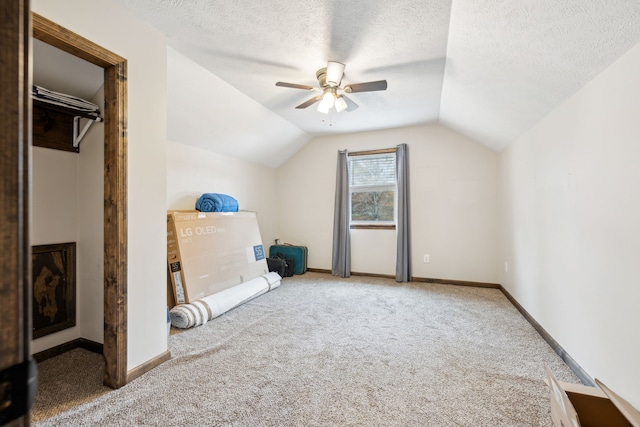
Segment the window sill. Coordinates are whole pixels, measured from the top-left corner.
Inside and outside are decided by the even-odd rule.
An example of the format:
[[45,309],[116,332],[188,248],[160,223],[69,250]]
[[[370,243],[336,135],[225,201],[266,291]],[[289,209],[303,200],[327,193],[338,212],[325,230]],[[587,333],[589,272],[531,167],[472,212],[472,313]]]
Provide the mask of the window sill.
[[386,225],[364,224],[351,224],[349,229],[356,229],[389,230],[393,230],[397,229],[395,224]]

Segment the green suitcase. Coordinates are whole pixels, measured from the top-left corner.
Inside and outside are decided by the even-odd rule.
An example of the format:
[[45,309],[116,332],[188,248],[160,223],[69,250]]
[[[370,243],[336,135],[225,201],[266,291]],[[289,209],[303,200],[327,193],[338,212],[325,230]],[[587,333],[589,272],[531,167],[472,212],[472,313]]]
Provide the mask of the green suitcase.
[[295,275],[303,274],[307,271],[308,248],[305,246],[299,246],[288,244],[283,244],[279,245],[272,245],[269,250],[269,257],[273,258],[274,257],[289,258],[293,259],[293,271]]

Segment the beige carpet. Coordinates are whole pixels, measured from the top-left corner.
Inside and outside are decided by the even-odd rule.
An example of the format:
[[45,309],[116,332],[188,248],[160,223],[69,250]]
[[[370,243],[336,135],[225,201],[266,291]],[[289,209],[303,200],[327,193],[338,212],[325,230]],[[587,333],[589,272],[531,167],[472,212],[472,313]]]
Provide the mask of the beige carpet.
[[561,381],[578,382],[577,378],[498,290],[433,284],[398,284],[392,280],[357,277],[338,279],[324,274],[310,273],[285,279],[282,286],[202,326],[171,335],[169,345],[173,359],[118,390],[106,392],[97,382],[93,396],[98,396],[53,416],[38,411],[53,399],[47,395],[72,393],[60,385],[68,371],[55,376],[46,372],[57,363],[53,360],[41,364],[41,385],[33,412],[37,426],[408,426],[551,426],[548,391],[543,379],[546,362]]
[[101,355],[82,349],[76,349],[38,364],[38,389],[32,412],[32,421],[35,423],[80,405],[112,390],[102,385],[102,374],[104,367],[104,359]]

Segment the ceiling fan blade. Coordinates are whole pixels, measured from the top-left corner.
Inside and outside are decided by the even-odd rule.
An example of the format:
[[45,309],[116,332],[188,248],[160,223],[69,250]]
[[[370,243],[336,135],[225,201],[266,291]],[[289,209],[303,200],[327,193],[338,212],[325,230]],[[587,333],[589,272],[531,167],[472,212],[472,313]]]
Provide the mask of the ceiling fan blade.
[[387,80],[379,80],[381,81],[376,81],[354,84],[352,84],[344,87],[344,91],[347,93],[365,92],[372,91],[381,91],[387,89]]
[[292,88],[299,89],[308,90],[312,90],[316,89],[314,87],[305,85],[297,84],[282,82],[278,82],[277,81],[276,86]]
[[345,95],[342,95],[342,97],[345,101],[347,105],[347,107],[345,110],[345,111],[350,112],[356,110],[359,106],[352,100]]
[[326,75],[326,83],[332,86],[339,86],[345,69],[345,64],[338,62],[332,61],[327,62]]
[[323,96],[323,94],[322,94],[312,98],[297,106],[296,109],[302,109],[306,108],[315,103],[321,100]]

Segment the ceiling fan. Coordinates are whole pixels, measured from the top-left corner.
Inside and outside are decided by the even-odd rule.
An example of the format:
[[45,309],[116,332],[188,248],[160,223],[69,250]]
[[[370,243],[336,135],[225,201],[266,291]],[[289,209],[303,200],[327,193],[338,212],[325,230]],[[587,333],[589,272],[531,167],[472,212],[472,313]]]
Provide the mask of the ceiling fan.
[[320,93],[301,104],[296,107],[298,109],[304,109],[321,100],[317,110],[327,115],[331,107],[335,107],[337,112],[348,111],[352,111],[359,107],[357,104],[345,96],[345,93],[351,93],[387,90],[387,81],[383,80],[361,83],[347,85],[343,87],[340,86],[344,72],[345,64],[333,61],[329,61],[326,68],[322,68],[315,73],[319,83],[319,87],[283,82],[277,82],[275,86],[285,87],[320,92]]

